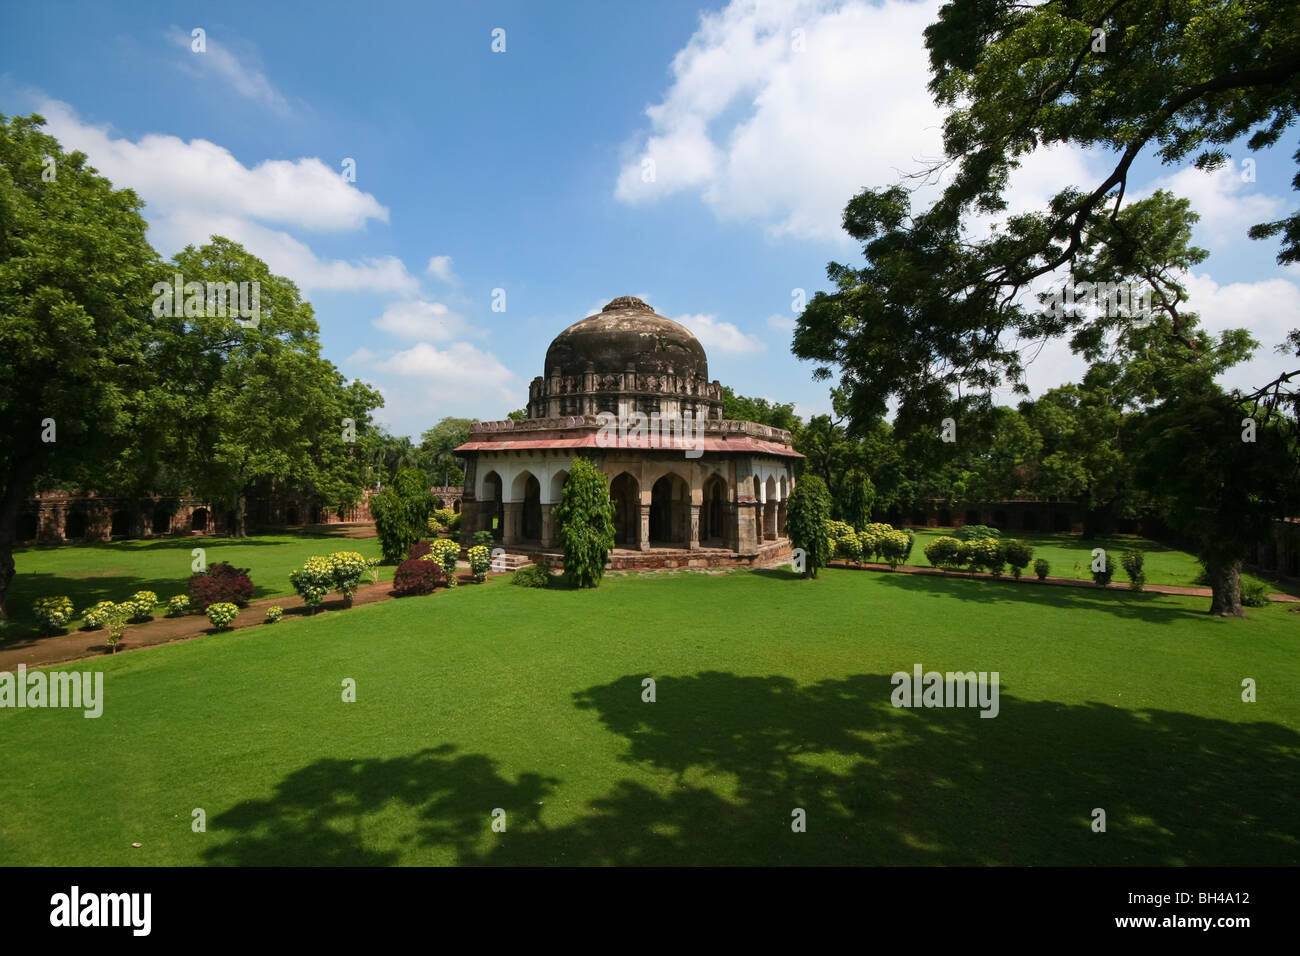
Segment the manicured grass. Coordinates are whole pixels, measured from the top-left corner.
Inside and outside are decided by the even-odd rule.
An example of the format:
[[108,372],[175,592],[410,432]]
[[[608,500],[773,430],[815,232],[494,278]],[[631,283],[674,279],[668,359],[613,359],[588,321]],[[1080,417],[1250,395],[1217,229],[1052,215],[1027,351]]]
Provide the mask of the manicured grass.
[[[26,636],[34,632],[35,623],[30,611],[33,601],[39,597],[65,595],[71,598],[78,614],[101,600],[123,601],[137,590],[153,590],[164,604],[172,595],[185,593],[187,580],[192,573],[192,549],[204,548],[208,565],[223,561],[249,570],[257,598],[294,594],[288,575],[310,556],[338,551],[356,551],[368,558],[381,556],[378,538],[352,538],[327,534],[292,533],[239,539],[204,537],[133,540],[85,545],[24,548],[15,552],[16,575],[7,601],[12,619],[9,628],[14,636]],[[391,580],[394,567],[379,567],[380,580]]]
[[[1093,549],[1104,548],[1114,569],[1113,582],[1127,584],[1128,580],[1120,559],[1125,550],[1140,549],[1145,554],[1144,569],[1148,584],[1204,587],[1196,581],[1203,570],[1198,561],[1190,554],[1152,540],[1133,536],[1103,536],[1087,540],[1076,534],[1008,532],[1001,537],[1022,539],[1034,548],[1033,559],[1044,558],[1051,564],[1050,576],[1092,581],[1090,569]],[[937,537],[956,534],[953,529],[916,529],[913,549],[908,564],[931,567],[924,553],[924,547]],[[1265,583],[1269,591],[1300,595],[1300,589],[1294,583],[1271,581]],[[1243,574],[1243,583],[1260,580],[1249,574]],[[1033,577],[1033,560],[1023,573]]]
[[[760,864],[1300,864],[1300,654],[1300,617],[1280,604],[1252,611],[1245,622],[1209,618],[1202,599],[832,569],[810,582],[780,571],[611,577],[596,591],[512,588],[508,579],[144,650],[80,666],[104,671],[106,704],[98,720],[67,710],[0,710],[0,860],[13,864]],[[927,670],[1000,672],[1000,714],[985,720],[975,709],[895,709],[889,675],[918,663]],[[1241,681],[1258,684],[1258,703],[1241,702]],[[793,809],[806,810],[807,833],[791,832]],[[1094,807],[1106,810],[1106,833],[1091,831]],[[641,700],[646,677],[657,681],[655,703]],[[206,811],[206,833],[190,828],[195,808]],[[356,680],[356,703],[340,700],[346,679]],[[506,811],[506,832],[493,832],[492,813]]]

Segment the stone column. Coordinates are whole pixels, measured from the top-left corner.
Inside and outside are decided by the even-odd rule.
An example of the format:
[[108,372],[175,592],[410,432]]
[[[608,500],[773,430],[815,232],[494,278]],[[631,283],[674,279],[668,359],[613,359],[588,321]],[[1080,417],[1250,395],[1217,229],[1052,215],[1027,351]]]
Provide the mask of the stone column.
[[553,505],[548,503],[540,504],[541,514],[541,546],[544,548],[551,548],[554,543],[554,536],[555,530],[553,525],[552,510]]
[[690,504],[689,527],[689,534],[688,547],[691,551],[699,549],[700,505]]
[[639,540],[636,546],[641,551],[649,550],[650,528],[650,505],[646,504],[640,504],[640,531]]
[[519,544],[519,533],[521,521],[523,502],[505,502],[504,507],[504,526],[502,543],[507,546]]

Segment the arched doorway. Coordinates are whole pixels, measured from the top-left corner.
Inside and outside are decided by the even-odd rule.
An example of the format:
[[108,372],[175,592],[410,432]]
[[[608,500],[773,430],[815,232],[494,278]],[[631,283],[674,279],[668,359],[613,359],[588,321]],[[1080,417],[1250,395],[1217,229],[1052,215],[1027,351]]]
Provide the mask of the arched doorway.
[[726,496],[725,481],[716,474],[708,478],[703,487],[703,500],[700,512],[700,543],[721,547],[725,539],[724,515]]
[[521,540],[531,542],[540,542],[542,531],[542,521],[540,497],[540,481],[532,474],[524,471],[515,480],[513,488],[517,502],[522,498],[520,517],[519,536]]
[[765,484],[765,501],[763,511],[763,532],[762,536],[764,540],[775,540],[777,536],[777,509],[779,496],[777,483],[775,477],[769,476]]
[[158,507],[154,512],[151,525],[152,533],[156,535],[164,535],[170,532],[171,524],[171,514],[166,508]]
[[639,486],[635,478],[627,472],[623,472],[615,478],[610,487],[610,492],[614,507],[615,543],[617,547],[634,549],[640,546],[640,499]]
[[673,547],[685,547],[687,543],[687,522],[689,518],[689,491],[685,481],[675,474],[669,474],[660,478],[652,487],[650,513],[650,543]]
[[299,523],[299,513],[296,506],[291,505],[287,508],[286,515],[286,524],[290,526],[297,526]]
[[494,540],[501,541],[504,534],[504,511],[502,482],[500,476],[493,470],[483,480],[483,496],[480,513],[482,522],[481,530],[491,530]]
[[197,508],[192,512],[191,521],[191,531],[205,532],[207,530],[209,514],[206,508]]
[[112,513],[111,520],[111,528],[110,533],[111,537],[128,537],[131,532],[131,516],[129,512],[124,510],[119,510]]
[[310,511],[310,523],[314,525],[322,523],[322,510],[318,504],[312,504]]

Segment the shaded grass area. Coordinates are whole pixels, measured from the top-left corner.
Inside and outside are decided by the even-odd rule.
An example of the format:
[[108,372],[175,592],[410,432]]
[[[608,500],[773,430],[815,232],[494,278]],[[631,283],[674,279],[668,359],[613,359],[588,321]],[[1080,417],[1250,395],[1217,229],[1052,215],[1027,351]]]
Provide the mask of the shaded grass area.
[[[68,710],[0,710],[0,860],[18,864],[965,864],[1295,864],[1300,862],[1300,822],[1292,801],[1300,781],[1300,618],[1280,605],[1254,610],[1245,622],[1209,618],[1196,598],[1054,588],[992,587],[981,581],[829,570],[810,582],[781,571],[613,577],[595,592],[514,588],[505,580],[153,649],[94,664],[106,674],[105,714],[95,721]],[[983,720],[974,709],[894,709],[890,674],[926,669],[1000,672],[1000,716]],[[1245,676],[1258,681],[1258,703],[1240,701]],[[807,812],[807,833],[790,830],[795,807]],[[340,700],[343,680],[356,680],[357,703]],[[1089,829],[1098,806],[1107,813],[1107,833]],[[190,829],[195,807],[206,811],[207,832]],[[656,680],[654,703],[642,701],[646,677]],[[491,829],[496,809],[505,810],[506,832]]]
[[[366,558],[382,556],[378,538],[349,538],[339,534],[286,533],[241,539],[213,537],[145,539],[90,544],[20,548],[15,553],[16,574],[6,602],[12,619],[5,630],[15,636],[32,637],[36,632],[31,606],[38,597],[65,595],[72,600],[78,614],[101,600],[122,601],[138,590],[153,590],[164,604],[172,595],[185,593],[187,580],[192,575],[193,549],[203,548],[208,565],[223,561],[249,570],[257,599],[294,594],[288,574],[302,565],[308,556],[343,550],[360,552]],[[379,580],[392,580],[394,567],[379,567]],[[80,626],[79,616],[69,627]]]
[[[1128,580],[1120,559],[1125,550],[1138,549],[1144,551],[1144,567],[1147,583],[1191,587],[1209,586],[1199,580],[1203,569],[1193,555],[1150,539],[1131,536],[1099,536],[1088,540],[1077,534],[1051,533],[1007,532],[1001,537],[1022,539],[1034,548],[1033,559],[1046,558],[1051,566],[1051,576],[1091,581],[1092,549],[1103,548],[1114,570],[1113,582],[1127,584]],[[915,542],[909,564],[926,567],[932,566],[924,554],[924,547],[939,536],[954,535],[954,529],[931,529],[915,529]],[[1283,580],[1263,579],[1243,572],[1243,583],[1262,581],[1270,591],[1300,596],[1300,584]],[[1030,576],[1034,574],[1032,561],[1024,573]]]

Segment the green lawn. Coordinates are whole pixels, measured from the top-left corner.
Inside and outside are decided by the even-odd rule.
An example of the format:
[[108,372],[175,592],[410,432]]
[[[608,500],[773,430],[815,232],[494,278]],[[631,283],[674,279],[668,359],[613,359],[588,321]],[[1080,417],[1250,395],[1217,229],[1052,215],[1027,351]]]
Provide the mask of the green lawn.
[[[0,864],[595,864],[1300,864],[1300,654],[1300,616],[1274,604],[1238,622],[1207,617],[1202,599],[831,569],[812,582],[778,571],[612,577],[596,591],[531,590],[509,586],[507,579],[129,653],[83,665],[105,672],[105,713],[92,721],[71,710],[0,710]],[[974,709],[894,709],[889,675],[921,663],[926,670],[997,670],[1001,681],[1000,714],[983,720]],[[1258,683],[1258,703],[1240,701],[1245,677]],[[807,813],[807,833],[791,832],[792,809]],[[341,702],[341,683],[356,680],[357,703]],[[655,703],[641,701],[644,677],[657,680]],[[1105,834],[1089,829],[1098,806],[1108,814]],[[193,809],[206,811],[206,833],[191,831]],[[506,812],[506,832],[490,828],[497,807]]]
[[[1002,537],[1023,539],[1034,548],[1034,559],[1045,558],[1051,564],[1050,576],[1092,581],[1090,570],[1093,548],[1103,548],[1114,567],[1113,582],[1126,584],[1128,580],[1120,561],[1124,550],[1141,549],[1145,556],[1144,569],[1148,584],[1187,586],[1206,586],[1196,581],[1202,570],[1197,560],[1190,554],[1152,540],[1133,536],[1098,537],[1086,540],[1079,535],[1063,533],[1019,533],[1007,532]],[[908,564],[927,567],[931,566],[924,553],[924,547],[938,536],[955,534],[954,529],[915,529],[915,544]],[[1270,591],[1300,595],[1300,587],[1294,583],[1269,580],[1265,584]],[[1262,580],[1248,574],[1243,574],[1243,582]],[[1033,575],[1033,561],[1024,573]]]
[[[288,575],[310,556],[343,550],[356,551],[368,558],[381,556],[378,538],[353,539],[329,534],[294,533],[241,539],[205,537],[134,540],[78,546],[55,546],[18,549],[15,554],[16,573],[7,602],[12,614],[11,628],[16,637],[34,633],[35,622],[30,612],[33,601],[39,597],[65,595],[71,598],[78,614],[100,600],[122,601],[138,590],[152,590],[165,602],[173,595],[185,593],[186,583],[192,572],[193,548],[204,548],[208,565],[223,561],[249,570],[257,598],[285,596],[294,593]],[[379,567],[380,580],[391,580],[394,567]]]

